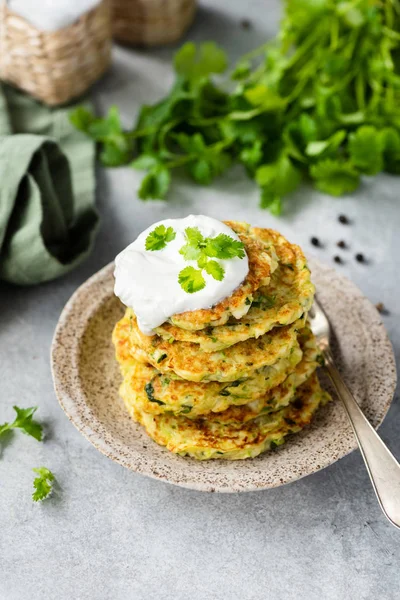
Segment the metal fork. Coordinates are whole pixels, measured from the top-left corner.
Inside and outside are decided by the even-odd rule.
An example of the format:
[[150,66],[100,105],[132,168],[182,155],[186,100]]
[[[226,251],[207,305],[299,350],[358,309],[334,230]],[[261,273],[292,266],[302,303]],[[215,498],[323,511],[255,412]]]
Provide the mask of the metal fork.
[[338,395],[343,404],[351,424],[374,489],[382,511],[392,524],[400,529],[400,466],[396,459],[373,428],[361,410],[357,402],[344,382],[335,364],[330,348],[330,337],[331,329],[329,321],[321,306],[315,301],[309,315],[312,330],[316,337],[325,359],[325,366]]

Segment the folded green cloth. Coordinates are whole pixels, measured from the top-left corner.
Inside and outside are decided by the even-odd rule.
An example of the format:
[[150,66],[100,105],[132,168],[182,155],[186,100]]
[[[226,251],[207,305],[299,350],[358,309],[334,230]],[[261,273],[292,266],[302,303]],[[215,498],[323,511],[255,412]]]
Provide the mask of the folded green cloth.
[[71,125],[68,119],[69,108],[50,109],[38,103],[29,97],[5,85],[0,85],[0,279],[19,284],[35,284],[55,278],[71,270],[87,256],[91,249],[98,222],[98,218],[94,203],[95,175],[94,171],[95,149],[93,142]]

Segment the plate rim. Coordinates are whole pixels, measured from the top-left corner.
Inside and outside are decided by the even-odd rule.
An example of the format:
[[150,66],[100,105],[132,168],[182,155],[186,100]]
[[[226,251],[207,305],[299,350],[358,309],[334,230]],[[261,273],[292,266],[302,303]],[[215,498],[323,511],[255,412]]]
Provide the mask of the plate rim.
[[[138,460],[136,464],[128,463],[112,446],[113,438],[101,438],[98,430],[94,429],[96,417],[91,421],[83,416],[76,406],[71,389],[71,375],[79,376],[79,342],[86,329],[87,323],[109,296],[109,292],[95,295],[90,294],[92,287],[111,275],[115,264],[111,262],[95,273],[76,289],[63,308],[55,329],[51,345],[51,370],[55,393],[61,407],[76,429],[100,452],[115,462],[137,473],[175,485],[197,491],[230,493],[255,491],[275,488],[297,480],[322,470],[346,456],[358,447],[356,440],[339,457],[325,463],[311,471],[300,474],[293,473],[284,481],[252,483],[244,487],[231,482],[228,487],[218,486],[218,482],[205,481],[200,478],[186,481],[179,477],[174,477],[174,470],[169,466],[169,476],[161,473],[156,467],[158,461],[153,458],[144,461]],[[379,326],[377,330],[381,332],[380,343],[385,345],[387,366],[393,368],[394,376],[391,381],[386,381],[387,399],[383,406],[382,417],[376,425],[376,428],[380,426],[387,414],[392,402],[397,383],[396,363],[392,345],[378,311],[353,282],[333,268],[312,257],[309,262],[317,264],[318,268],[326,272],[331,272],[342,280],[351,291],[363,304],[366,311],[370,314],[373,324]],[[74,336],[64,336],[73,318],[78,321]],[[79,316],[73,314],[79,304]],[[65,360],[68,356],[69,362]],[[98,421],[102,429],[102,424]]]

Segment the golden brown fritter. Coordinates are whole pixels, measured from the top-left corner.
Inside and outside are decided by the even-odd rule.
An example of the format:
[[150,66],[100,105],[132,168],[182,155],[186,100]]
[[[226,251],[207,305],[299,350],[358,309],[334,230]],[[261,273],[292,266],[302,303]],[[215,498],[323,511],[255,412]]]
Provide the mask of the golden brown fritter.
[[163,373],[174,373],[184,379],[191,381],[213,381],[228,382],[247,377],[255,370],[267,366],[273,366],[280,358],[287,358],[297,345],[297,333],[304,325],[304,318],[288,326],[276,328],[256,340],[250,339],[239,343],[217,352],[205,352],[199,348],[198,344],[187,342],[169,342],[156,335],[152,336],[145,336],[138,327],[136,318],[131,315],[123,318],[130,330],[130,351],[133,357],[140,362],[149,363]]
[[299,347],[294,350],[287,359],[281,359],[272,367],[265,367],[252,373],[250,377],[230,383],[211,382],[207,383],[185,381],[181,379],[173,379],[168,375],[161,373],[151,365],[133,361],[129,353],[124,352],[124,344],[128,345],[126,331],[116,329],[114,341],[117,349],[117,358],[120,363],[124,379],[122,395],[131,395],[136,404],[144,411],[156,414],[171,412],[175,414],[185,414],[190,418],[195,418],[211,412],[222,412],[231,406],[235,407],[250,403],[250,411],[272,410],[290,400],[291,392],[307,378],[316,367],[319,354],[315,339],[310,330],[306,327],[299,332]]
[[226,220],[225,224],[235,231],[244,245],[249,260],[249,273],[241,285],[228,297],[211,308],[188,311],[174,315],[170,318],[170,322],[177,327],[191,331],[202,329],[211,325],[218,326],[227,322],[230,317],[238,319],[248,312],[252,301],[254,292],[260,287],[269,283],[271,274],[277,267],[277,259],[273,245],[268,240],[265,235],[262,240],[251,226],[246,223],[240,223]]
[[122,397],[132,417],[144,426],[149,436],[160,445],[166,446],[169,450],[182,456],[186,455],[200,460],[209,459],[222,459],[237,460],[256,456],[266,450],[281,445],[288,434],[298,432],[310,423],[313,415],[321,403],[326,402],[329,398],[321,389],[315,373],[297,390],[295,401],[288,406],[275,412],[260,416],[240,426],[225,424],[214,420],[213,415],[207,420],[198,419],[193,420],[183,416],[175,416],[169,413],[157,415],[149,414],[142,411],[133,403],[131,397]]
[[312,304],[315,290],[310,278],[310,274],[304,254],[298,246],[289,243],[283,236],[272,230],[257,230],[257,235],[274,243],[280,266],[273,273],[269,284],[261,287],[254,293],[253,298],[249,311],[238,320],[231,316],[225,324],[218,326],[211,326],[195,331],[184,329],[167,322],[156,328],[155,332],[167,341],[174,340],[191,342],[199,344],[202,349],[208,352],[221,350],[237,343],[253,337],[257,338],[279,325],[287,325],[299,319],[304,313],[308,312]]

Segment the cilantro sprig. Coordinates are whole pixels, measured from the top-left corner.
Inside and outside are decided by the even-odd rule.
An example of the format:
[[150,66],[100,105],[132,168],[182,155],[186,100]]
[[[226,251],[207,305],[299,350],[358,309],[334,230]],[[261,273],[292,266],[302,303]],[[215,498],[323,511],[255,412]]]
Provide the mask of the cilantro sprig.
[[48,469],[45,467],[40,467],[31,469],[38,475],[33,482],[34,491],[32,495],[32,499],[36,502],[45,500],[49,496],[52,491],[53,485],[55,478],[54,474]]
[[145,249],[148,250],[155,251],[160,250],[166,247],[167,243],[175,239],[176,233],[171,226],[167,228],[163,225],[158,225],[154,230],[150,232],[146,238],[145,245]]
[[38,407],[20,408],[17,406],[13,406],[13,408],[16,413],[16,417],[13,422],[10,423],[6,422],[0,425],[0,436],[6,432],[14,429],[18,429],[23,432],[23,433],[32,437],[41,442],[43,438],[43,429],[41,424],[33,419],[34,414]]
[[182,288],[188,293],[194,293],[204,288],[206,284],[202,271],[204,271],[213,278],[218,281],[223,281],[225,274],[225,270],[221,264],[214,259],[228,260],[236,257],[243,259],[245,255],[245,251],[242,242],[235,240],[229,235],[221,233],[214,237],[204,237],[198,227],[189,227],[185,229],[185,236],[186,244],[180,248],[179,253],[188,261],[197,261],[198,270],[192,266],[186,267],[180,272],[178,280]]
[[214,75],[225,72],[227,59],[222,49],[210,41],[197,46],[191,42],[184,44],[174,57],[176,80],[167,96],[156,104],[142,106],[133,130],[123,131],[117,108],[112,106],[107,116],[100,119],[84,106],[76,109],[70,117],[75,126],[100,144],[100,160],[107,166],[128,164],[146,171],[139,190],[141,200],[167,198],[174,170],[183,171],[198,184],[209,185],[233,164],[241,164],[260,189],[260,206],[277,215],[281,212],[283,201],[306,178],[323,192],[334,195],[348,194],[358,188],[362,175],[375,175],[383,170],[400,175],[400,11],[396,2],[388,0],[379,3],[368,0],[284,0],[285,10],[279,33],[275,39],[241,57],[231,73],[234,84],[216,83]]

